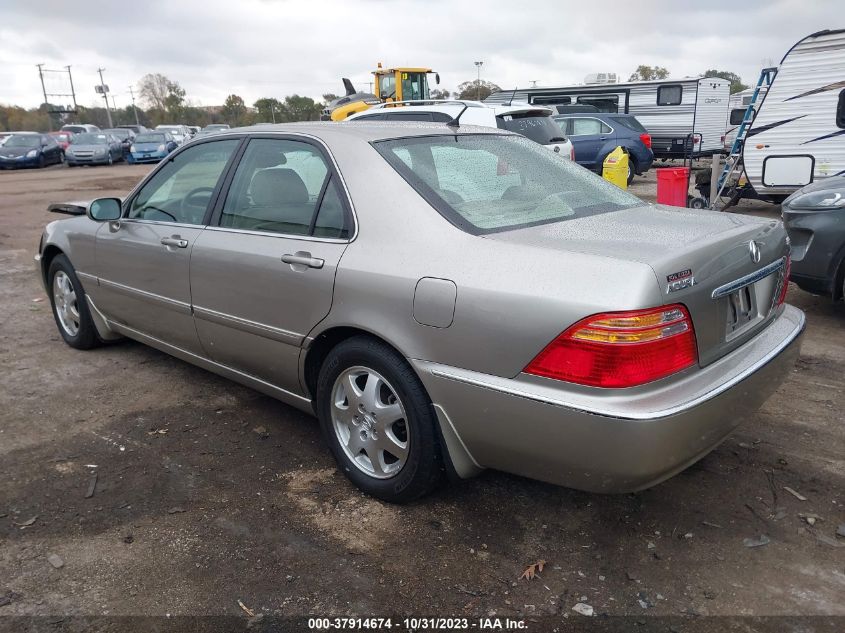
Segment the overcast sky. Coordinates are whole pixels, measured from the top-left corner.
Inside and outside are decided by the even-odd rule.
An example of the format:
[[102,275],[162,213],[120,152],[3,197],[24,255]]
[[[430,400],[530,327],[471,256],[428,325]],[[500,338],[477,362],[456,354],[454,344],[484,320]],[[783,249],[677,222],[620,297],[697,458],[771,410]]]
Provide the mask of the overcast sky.
[[[71,64],[78,104],[94,106],[98,67],[105,67],[104,76],[120,108],[129,103],[129,89],[146,73],[161,73],[183,85],[192,104],[221,105],[228,93],[240,94],[248,105],[263,96],[282,98],[292,92],[318,98],[326,92],[342,93],[341,77],[350,77],[359,89],[368,87],[369,73],[380,60],[385,65],[431,66],[441,74],[441,86],[450,89],[477,76],[474,61],[483,61],[482,77],[507,88],[528,86],[535,79],[541,87],[580,83],[589,72],[616,71],[625,80],[638,64],[666,66],[675,78],[700,74],[708,68],[735,71],[748,83],[755,81],[762,64],[777,63],[797,40],[820,29],[845,27],[841,0],[707,0],[692,2],[594,0],[590,2],[543,2],[443,0],[149,0],[135,1],[0,0],[0,102],[34,107],[43,101],[36,63],[58,69]],[[58,76],[48,75],[48,92],[64,91]]]

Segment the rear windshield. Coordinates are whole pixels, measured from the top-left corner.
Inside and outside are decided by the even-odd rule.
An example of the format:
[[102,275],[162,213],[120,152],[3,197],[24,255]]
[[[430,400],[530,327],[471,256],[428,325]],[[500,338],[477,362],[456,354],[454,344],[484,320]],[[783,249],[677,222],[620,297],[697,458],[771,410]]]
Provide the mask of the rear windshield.
[[542,145],[550,144],[553,138],[560,139],[563,135],[560,129],[548,115],[538,115],[534,112],[510,115],[497,115],[497,123],[498,127],[520,134]]
[[84,145],[107,144],[108,140],[106,134],[83,133],[85,134],[78,134],[72,139],[71,144]]
[[500,135],[454,135],[406,138],[372,143],[379,152],[419,194],[453,224],[472,234],[490,233],[589,216],[642,205],[640,200],[558,154],[520,136]]
[[163,143],[165,140],[165,134],[155,134],[143,133],[135,136],[135,143]]
[[647,133],[647,129],[634,117],[609,117],[610,121],[617,123],[621,125],[639,133]]

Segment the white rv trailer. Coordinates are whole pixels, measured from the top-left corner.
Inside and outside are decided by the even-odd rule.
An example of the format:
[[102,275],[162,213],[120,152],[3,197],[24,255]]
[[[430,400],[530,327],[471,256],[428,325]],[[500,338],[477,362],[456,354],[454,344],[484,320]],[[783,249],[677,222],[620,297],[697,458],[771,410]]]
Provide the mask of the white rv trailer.
[[[603,112],[634,114],[651,135],[654,154],[659,158],[678,158],[691,153],[694,157],[722,152],[728,108],[730,82],[716,77],[710,78],[673,79],[600,85],[583,85],[554,88],[537,88],[505,90],[491,94],[485,101],[495,103],[522,102],[547,106],[566,105],[590,105]],[[690,153],[688,144],[694,137],[695,143]]]
[[777,73],[758,110],[743,145],[742,157],[746,176],[756,195],[765,199],[778,200],[812,181],[829,176],[845,173],[845,29],[820,31],[802,39],[789,50],[780,63]]

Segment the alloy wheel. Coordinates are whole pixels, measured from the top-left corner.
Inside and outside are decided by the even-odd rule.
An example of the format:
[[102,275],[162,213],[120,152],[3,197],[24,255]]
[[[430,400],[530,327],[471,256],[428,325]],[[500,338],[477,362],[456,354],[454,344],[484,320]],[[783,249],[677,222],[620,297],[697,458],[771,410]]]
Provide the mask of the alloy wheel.
[[409,459],[410,437],[405,409],[395,390],[385,378],[372,369],[361,366],[354,366],[343,371],[336,380],[332,389],[331,410],[332,425],[337,438],[346,455],[359,470],[372,477],[379,479],[387,479],[397,474]]
[[63,329],[69,336],[74,337],[78,334],[80,326],[80,315],[77,302],[77,296],[72,283],[69,277],[64,271],[60,270],[55,275],[53,281],[53,287],[54,309],[58,318],[59,322]]

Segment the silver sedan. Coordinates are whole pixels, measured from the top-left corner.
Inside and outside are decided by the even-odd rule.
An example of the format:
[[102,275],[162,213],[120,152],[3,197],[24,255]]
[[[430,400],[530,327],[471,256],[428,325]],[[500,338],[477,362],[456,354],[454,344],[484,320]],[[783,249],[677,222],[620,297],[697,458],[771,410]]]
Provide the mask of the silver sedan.
[[235,129],[189,143],[156,168],[126,198],[54,205],[54,210],[76,216],[47,225],[36,260],[62,337],[72,347],[88,349],[121,336],[135,339],[315,414],[340,467],[363,491],[399,503],[428,493],[445,477],[465,478],[491,467],[588,491],[617,492],[647,488],[677,473],[709,452],[776,390],[797,357],[805,316],[784,302],[790,250],[782,224],[774,220],[650,205],[523,137],[502,130],[442,124],[317,123]]

